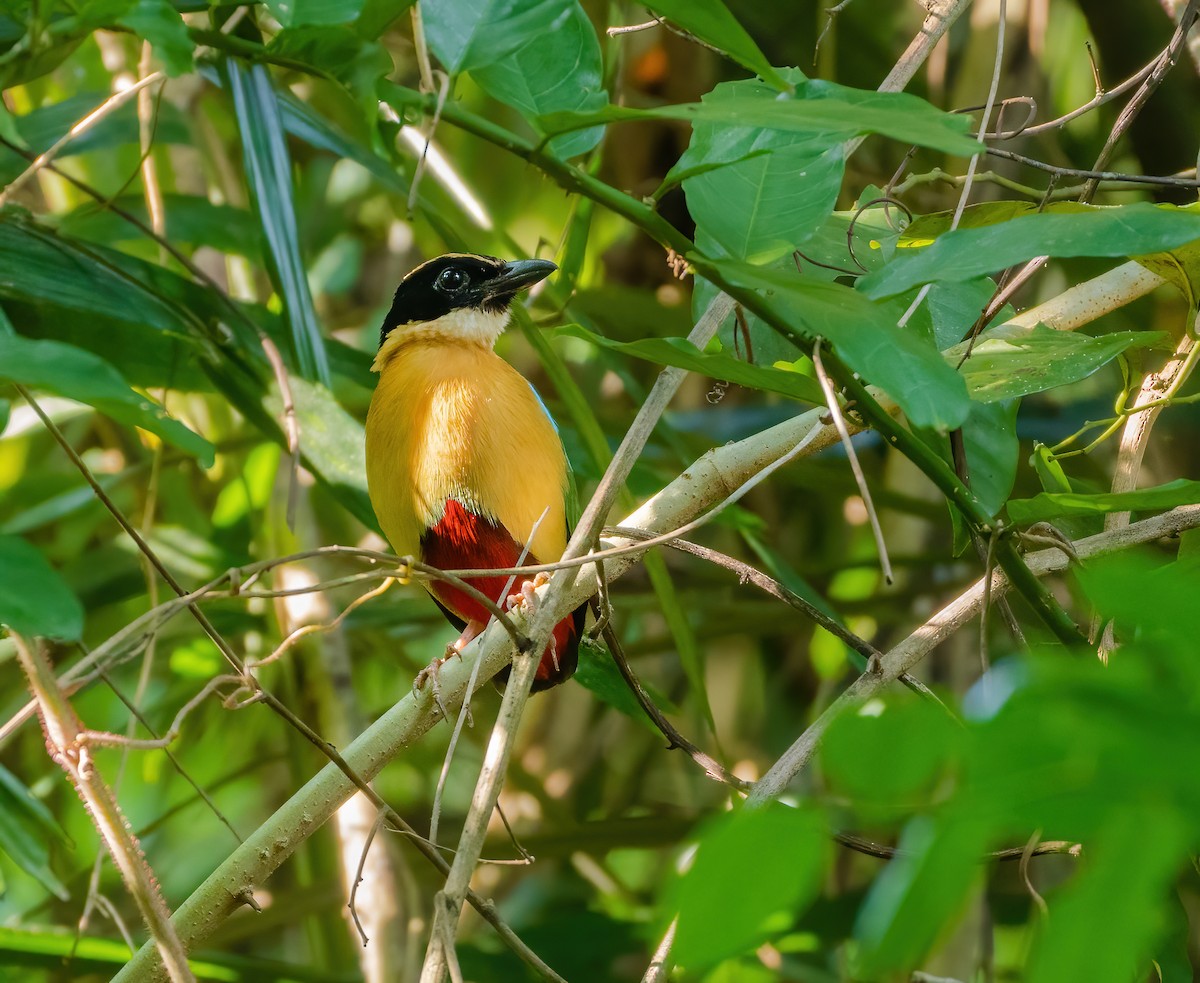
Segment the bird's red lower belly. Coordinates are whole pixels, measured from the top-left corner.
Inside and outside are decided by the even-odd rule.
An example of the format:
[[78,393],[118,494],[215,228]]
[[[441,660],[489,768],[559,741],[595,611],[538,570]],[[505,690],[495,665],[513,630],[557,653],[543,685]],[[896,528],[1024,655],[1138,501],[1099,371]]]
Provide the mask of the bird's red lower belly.
[[[426,563],[444,570],[516,568],[522,549],[502,526],[465,508],[454,499],[447,501],[441,520],[424,534],[421,541],[423,558]],[[574,673],[580,618],[573,613],[555,626],[552,643],[542,657],[536,677],[542,688],[559,681]],[[487,622],[492,614],[479,599],[455,584],[435,580],[430,586],[435,598],[451,613],[464,622]],[[519,592],[525,582],[533,579],[533,575],[510,577],[507,573],[462,578],[466,583],[503,608],[507,596]],[[525,564],[537,564],[537,558],[527,555]]]
[[[468,569],[509,568],[516,566],[521,550],[504,528],[485,518],[472,513],[454,499],[446,503],[442,519],[422,536],[422,551],[425,562],[444,570]],[[491,614],[478,599],[456,585],[437,580],[431,585],[433,593],[442,604],[464,621],[487,621]],[[466,582],[491,600],[499,603],[509,580],[507,574],[464,578]]]

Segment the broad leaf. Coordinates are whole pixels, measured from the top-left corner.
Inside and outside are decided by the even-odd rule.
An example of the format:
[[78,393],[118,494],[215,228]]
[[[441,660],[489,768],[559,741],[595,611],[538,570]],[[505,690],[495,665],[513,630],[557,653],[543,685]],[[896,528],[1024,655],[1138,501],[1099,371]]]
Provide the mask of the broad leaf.
[[148,430],[198,459],[202,466],[211,467],[215,459],[215,449],[208,441],[168,415],[161,406],[131,389],[113,366],[96,355],[63,343],[46,340],[31,340],[18,336],[0,335],[0,379],[51,392],[87,403],[116,420]]
[[266,0],[266,5],[272,15],[285,28],[299,27],[307,25],[324,26],[346,24],[357,18],[363,6],[364,0]]
[[760,84],[742,82],[735,97],[642,109],[611,105],[595,113],[560,113],[542,118],[541,123],[547,133],[556,133],[605,123],[664,118],[719,124],[741,128],[756,127],[808,134],[828,147],[832,143],[872,132],[909,144],[929,147],[960,156],[974,156],[982,147],[967,135],[968,119],[945,113],[920,98],[906,93],[878,93],[815,80],[798,85],[794,98],[777,97]]
[[853,371],[885,390],[901,407],[914,425],[951,430],[965,421],[971,404],[963,380],[927,340],[913,331],[900,329],[888,314],[845,286],[741,264],[727,263],[724,272],[738,286],[764,292],[764,303],[777,321],[789,327],[784,336],[795,342],[810,345],[819,337],[825,338]]
[[[494,98],[516,108],[530,121],[545,114],[563,111],[589,112],[608,104],[608,95],[604,88],[601,50],[592,23],[577,0],[564,0],[552,22],[504,57],[473,69],[471,73],[476,82]],[[601,126],[556,137],[548,144],[553,153],[564,159],[591,151],[604,134]]]
[[420,4],[428,45],[450,74],[474,70],[497,62],[516,52],[539,35],[552,35],[553,27],[576,0],[432,0],[423,0]]
[[[690,145],[671,172],[682,177],[689,209],[702,233],[718,244],[723,252],[739,259],[763,263],[791,251],[819,227],[831,212],[842,184],[844,153],[841,141],[830,142],[802,132],[695,121]],[[759,81],[723,83],[702,98],[711,105],[749,96],[774,98],[775,94]]]
[[968,280],[1043,255],[1058,257],[1124,257],[1175,249],[1200,238],[1200,211],[1138,202],[1132,205],[1093,208],[1079,213],[1039,213],[1022,215],[1004,223],[947,232],[926,248],[900,251],[892,262],[879,271],[862,278],[856,286],[868,297],[879,298],[895,295],[925,283]]
[[817,895],[829,856],[823,817],[818,812],[774,804],[759,810],[743,809],[710,822],[703,831],[693,861],[672,892],[678,922],[673,959],[691,971],[749,950],[790,926]]
[[[1038,324],[1034,329],[999,330],[975,344],[961,371],[973,398],[982,402],[1001,401],[1051,389],[1076,382],[1090,375],[1122,352],[1134,347],[1152,347],[1163,343],[1167,336],[1162,332],[1121,332],[1095,337],[1072,332],[1057,331]],[[957,366],[965,347],[958,346],[947,353],[948,362]]]
[[1088,494],[1064,492],[1044,492],[1028,499],[1016,499],[1009,501],[1007,507],[1010,518],[1015,522],[1023,525],[1068,516],[1100,515],[1112,512],[1137,511],[1160,511],[1200,503],[1200,481],[1177,479],[1162,485],[1128,492]]
[[82,637],[84,613],[82,605],[63,579],[38,550],[23,539],[11,536],[0,536],[0,623],[25,636],[43,636],[75,641]]
[[968,464],[971,488],[989,515],[995,515],[1004,504],[1014,486],[1019,460],[1019,442],[1016,431],[1016,419],[1019,402],[1015,400],[1008,402],[972,403],[969,415],[962,428],[964,447]]
[[[350,512],[369,528],[376,529],[378,525],[367,491],[365,461],[365,443],[362,423],[348,414],[324,387],[293,377],[291,388],[301,435],[301,447],[307,465],[327,483]],[[274,417],[281,418],[283,402],[276,386],[273,382],[263,407]]]
[[732,15],[721,0],[651,0],[644,5],[652,11],[727,54],[731,58],[759,76],[778,91],[787,92],[790,88],[789,82],[776,70],[738,21]]

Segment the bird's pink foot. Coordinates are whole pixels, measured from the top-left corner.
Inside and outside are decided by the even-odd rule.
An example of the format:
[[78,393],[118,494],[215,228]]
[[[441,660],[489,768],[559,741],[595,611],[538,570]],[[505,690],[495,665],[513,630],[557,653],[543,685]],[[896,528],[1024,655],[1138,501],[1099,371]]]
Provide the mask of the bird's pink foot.
[[444,655],[435,659],[417,674],[413,681],[412,688],[415,693],[422,689],[427,681],[431,683],[434,699],[445,715],[445,709],[441,696],[439,684],[439,677],[441,666],[452,657],[461,657],[462,650],[485,629],[486,623],[471,620],[467,623],[458,639],[448,644]]
[[523,582],[518,593],[511,594],[507,599],[507,609],[512,610],[521,610],[531,618],[537,609],[538,599],[536,590],[549,582],[549,575],[544,571],[540,571],[531,579]]

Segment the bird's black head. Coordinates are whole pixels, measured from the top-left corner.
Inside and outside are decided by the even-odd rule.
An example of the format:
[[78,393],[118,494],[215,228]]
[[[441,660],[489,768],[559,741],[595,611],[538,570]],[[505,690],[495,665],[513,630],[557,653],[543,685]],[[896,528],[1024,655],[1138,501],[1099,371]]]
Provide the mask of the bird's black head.
[[[467,315],[492,315],[487,321],[497,321],[496,334],[502,329],[509,304],[519,291],[545,278],[557,268],[554,263],[544,260],[521,260],[508,262],[493,257],[470,254],[447,254],[426,262],[405,276],[396,291],[392,306],[382,326],[380,338],[381,347],[392,330],[406,325],[427,324],[463,311],[463,327],[480,320]],[[452,320],[446,326],[446,334],[455,334]]]

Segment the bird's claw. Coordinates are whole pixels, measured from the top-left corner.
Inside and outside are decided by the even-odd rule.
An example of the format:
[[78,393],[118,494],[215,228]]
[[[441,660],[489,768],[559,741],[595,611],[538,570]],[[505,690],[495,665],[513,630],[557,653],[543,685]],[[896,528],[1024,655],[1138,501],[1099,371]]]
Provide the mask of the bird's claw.
[[536,612],[538,603],[537,589],[549,582],[549,575],[544,571],[540,571],[531,579],[523,582],[518,593],[511,594],[507,599],[507,606],[509,610],[519,609],[531,617]]
[[447,645],[445,655],[434,659],[413,678],[412,689],[414,695],[418,695],[427,681],[430,683],[434,700],[441,711],[444,719],[448,719],[448,712],[441,695],[439,680],[441,667],[453,656],[461,657],[461,640],[457,640]]

